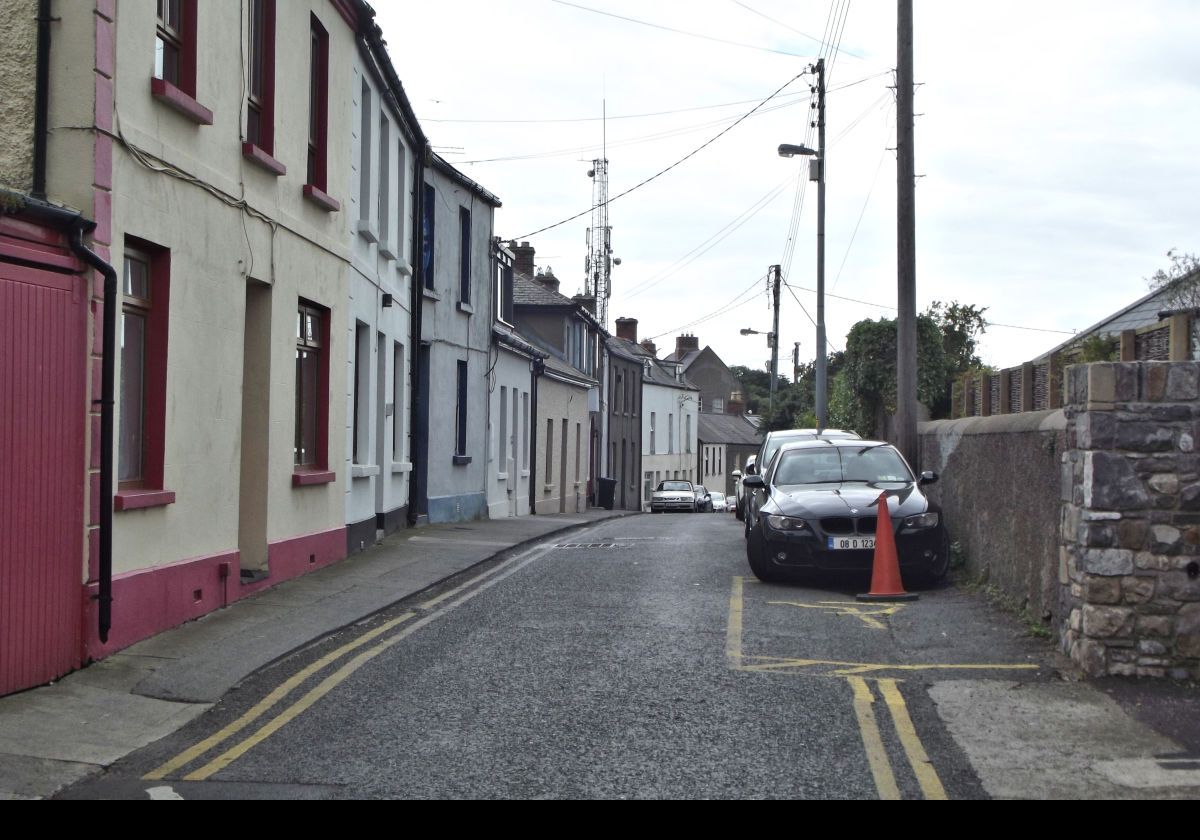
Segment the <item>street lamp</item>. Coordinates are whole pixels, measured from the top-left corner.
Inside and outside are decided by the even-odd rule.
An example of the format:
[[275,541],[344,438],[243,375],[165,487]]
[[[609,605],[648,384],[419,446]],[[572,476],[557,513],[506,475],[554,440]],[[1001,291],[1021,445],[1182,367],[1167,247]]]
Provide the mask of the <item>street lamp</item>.
[[825,313],[825,172],[826,167],[825,150],[825,92],[824,59],[819,59],[815,67],[818,78],[818,117],[817,121],[819,149],[813,149],[803,145],[781,144],[778,148],[778,153],[781,157],[812,156],[817,177],[809,179],[818,181],[817,260],[817,299],[815,404],[818,429],[825,429],[827,413]]
[[[770,363],[771,377],[769,388],[769,410],[773,409],[776,387],[778,360],[777,339],[775,331],[764,332],[749,328],[742,328],[739,333],[744,336],[753,335],[766,335],[769,347],[772,351]],[[778,300],[776,296],[776,322],[778,315]]]

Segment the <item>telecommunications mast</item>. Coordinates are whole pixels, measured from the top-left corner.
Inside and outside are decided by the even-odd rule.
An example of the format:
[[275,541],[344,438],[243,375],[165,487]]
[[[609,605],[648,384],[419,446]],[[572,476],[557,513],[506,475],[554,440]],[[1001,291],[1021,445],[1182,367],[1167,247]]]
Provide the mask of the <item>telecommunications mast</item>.
[[613,263],[608,207],[608,161],[606,157],[606,128],[605,124],[602,158],[592,160],[592,167],[588,174],[593,182],[592,208],[590,225],[586,234],[587,255],[585,259],[585,280],[584,295],[595,296],[597,319],[607,330],[608,300],[611,296],[611,270]]

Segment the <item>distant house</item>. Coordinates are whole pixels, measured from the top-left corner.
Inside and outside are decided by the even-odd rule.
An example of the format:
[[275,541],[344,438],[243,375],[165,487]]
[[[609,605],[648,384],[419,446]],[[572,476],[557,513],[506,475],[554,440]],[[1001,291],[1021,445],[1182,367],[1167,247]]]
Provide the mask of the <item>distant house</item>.
[[756,425],[744,417],[736,414],[721,415],[701,412],[698,419],[699,429],[698,437],[699,461],[697,468],[703,485],[710,490],[719,490],[729,495],[735,494],[734,471],[744,471],[746,459],[757,452],[762,442],[762,436]]
[[[681,365],[683,373],[700,391],[700,412],[720,414],[727,413],[740,413],[741,407],[733,395],[741,393],[742,386],[729,368],[710,346],[700,349],[698,336],[684,334],[677,337],[675,351],[665,357],[664,361]],[[730,406],[732,400],[736,405]]]

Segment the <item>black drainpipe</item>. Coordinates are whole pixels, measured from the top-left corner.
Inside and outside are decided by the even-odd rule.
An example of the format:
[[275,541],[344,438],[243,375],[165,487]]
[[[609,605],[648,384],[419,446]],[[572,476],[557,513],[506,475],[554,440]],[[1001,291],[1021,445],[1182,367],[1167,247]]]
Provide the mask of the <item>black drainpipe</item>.
[[49,75],[51,39],[50,24],[54,20],[51,16],[51,0],[39,0],[37,20],[36,75],[34,129],[32,196],[40,200],[46,199],[46,168],[48,127]]
[[85,228],[89,233],[96,225],[92,222],[81,224],[77,223],[71,230],[70,246],[73,252],[104,276],[102,371],[100,403],[101,415],[100,503],[99,508],[98,631],[101,643],[106,643],[111,625],[112,579],[113,460],[116,329],[116,299],[118,291],[117,273],[114,267],[103,260],[83,243]]
[[538,418],[537,414],[538,394],[538,379],[545,371],[545,360],[536,356],[531,363],[531,404],[530,455],[530,513],[536,515],[537,492],[536,491],[538,470],[537,457],[537,440]]

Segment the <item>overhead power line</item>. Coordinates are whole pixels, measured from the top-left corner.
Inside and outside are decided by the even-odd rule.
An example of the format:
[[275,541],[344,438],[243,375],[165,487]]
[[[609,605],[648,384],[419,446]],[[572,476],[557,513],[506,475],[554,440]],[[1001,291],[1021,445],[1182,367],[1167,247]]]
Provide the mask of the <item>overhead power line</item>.
[[584,11],[617,19],[632,23],[678,34],[733,46],[787,56],[801,58],[811,58],[811,56],[773,48],[731,40],[675,28],[585,6],[564,0],[552,0],[552,2]]
[[720,316],[744,305],[755,299],[753,295],[748,296],[768,275],[764,275],[757,278],[745,289],[726,304],[704,316],[682,325],[671,328],[650,337],[651,340],[686,329]]
[[[779,88],[734,122],[695,149],[665,168],[618,194],[608,199],[607,205],[629,194],[662,176],[686,161],[723,136],[753,114],[798,79],[810,72],[806,69],[790,79]],[[521,236],[516,239],[524,240],[592,213],[593,207],[588,208],[569,217]]]
[[[818,44],[823,50],[828,46],[825,42],[818,38],[793,27],[786,23],[770,16],[738,0],[730,0],[736,5],[777,25],[781,26]],[[840,51],[857,58],[863,59],[865,57],[848,49]]]

